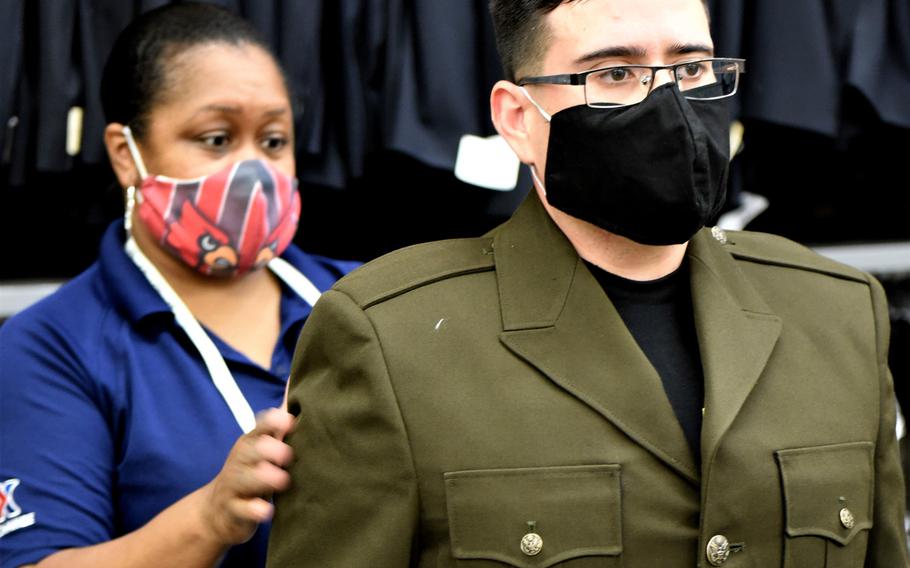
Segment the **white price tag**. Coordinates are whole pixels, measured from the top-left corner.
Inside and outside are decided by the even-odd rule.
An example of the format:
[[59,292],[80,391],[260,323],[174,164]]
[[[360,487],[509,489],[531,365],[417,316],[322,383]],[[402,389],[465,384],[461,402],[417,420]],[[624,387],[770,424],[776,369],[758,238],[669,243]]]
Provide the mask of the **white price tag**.
[[498,135],[485,138],[467,134],[461,137],[455,168],[455,174],[458,179],[466,183],[498,191],[511,191],[517,186],[520,162],[517,156],[502,137]]

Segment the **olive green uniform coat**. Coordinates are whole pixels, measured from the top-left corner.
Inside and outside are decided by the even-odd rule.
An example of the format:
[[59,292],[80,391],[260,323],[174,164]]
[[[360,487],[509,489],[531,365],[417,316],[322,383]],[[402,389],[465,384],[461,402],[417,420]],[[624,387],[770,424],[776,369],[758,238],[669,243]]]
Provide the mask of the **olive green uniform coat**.
[[[692,239],[688,252],[695,321],[706,383],[701,466],[697,464],[656,373],[593,276],[532,194],[511,220],[485,237],[417,245],[385,256],[346,277],[320,299],[301,336],[290,383],[290,409],[301,421],[289,440],[296,454],[290,491],[278,498],[269,556],[269,567],[568,567],[685,568],[709,565],[705,549],[712,536],[724,535],[734,549],[724,565],[739,568],[907,567],[902,482],[895,436],[895,399],[887,365],[888,319],[882,288],[868,275],[820,257],[782,238],[735,232],[722,244],[706,229]],[[529,557],[520,544],[530,525],[543,542],[539,554]],[[849,509],[853,522],[842,522],[842,509]]]

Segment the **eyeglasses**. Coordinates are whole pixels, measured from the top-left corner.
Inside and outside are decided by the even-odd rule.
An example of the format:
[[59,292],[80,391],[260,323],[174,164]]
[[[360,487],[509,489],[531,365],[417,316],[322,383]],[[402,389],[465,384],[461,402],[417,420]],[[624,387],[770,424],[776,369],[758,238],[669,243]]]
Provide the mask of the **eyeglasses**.
[[522,78],[516,83],[520,86],[535,84],[583,85],[586,105],[596,108],[615,108],[634,105],[643,101],[654,88],[656,74],[662,70],[669,70],[672,81],[689,100],[715,100],[729,97],[736,93],[740,74],[745,72],[745,60],[730,58],[704,58],[667,65],[652,66],[644,65],[629,65],[604,67],[579,73],[529,77]]

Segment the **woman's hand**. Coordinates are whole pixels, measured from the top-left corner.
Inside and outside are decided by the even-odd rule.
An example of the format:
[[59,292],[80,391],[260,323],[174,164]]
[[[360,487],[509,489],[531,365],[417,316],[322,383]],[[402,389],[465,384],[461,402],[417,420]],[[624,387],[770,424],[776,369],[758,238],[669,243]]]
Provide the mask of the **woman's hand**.
[[282,441],[294,425],[294,417],[282,410],[271,409],[258,414],[255,430],[239,438],[232,448],[220,473],[208,484],[202,488],[205,498],[202,512],[204,525],[210,528],[212,536],[216,541],[226,545],[238,544],[250,539],[259,524],[271,519],[274,507],[270,502],[271,495],[286,489],[290,482],[290,475],[282,468],[291,462],[293,449]]
[[170,506],[141,528],[115,539],[87,547],[65,549],[50,555],[37,564],[39,568],[159,567],[172,566],[207,568],[218,564],[229,546],[247,541],[256,530],[258,524],[271,518],[274,509],[268,500],[274,492],[287,489],[291,476],[281,467],[288,465],[292,458],[292,449],[281,441],[294,425],[293,416],[279,409],[271,409],[258,415],[256,428],[235,443],[221,471],[214,480]]

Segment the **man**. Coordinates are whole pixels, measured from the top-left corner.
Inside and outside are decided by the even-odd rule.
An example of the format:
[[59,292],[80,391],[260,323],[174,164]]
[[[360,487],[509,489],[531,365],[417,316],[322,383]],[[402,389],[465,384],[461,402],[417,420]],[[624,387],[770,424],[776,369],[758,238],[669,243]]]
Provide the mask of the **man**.
[[292,468],[294,487],[278,503],[270,555],[271,566],[365,567],[454,566],[778,567],[903,567],[907,565],[892,383],[887,367],[888,320],[882,288],[867,275],[816,256],[800,246],[771,236],[700,229],[720,209],[727,160],[725,108],[744,66],[740,60],[714,60],[707,16],[700,0],[493,0],[492,7],[503,61],[512,80],[496,84],[491,97],[494,125],[535,175],[535,189],[511,220],[485,237],[426,244],[393,253],[342,280],[322,297],[302,335],[292,376],[289,407],[301,420],[291,441],[300,459]]

